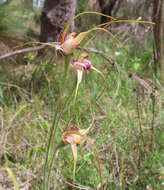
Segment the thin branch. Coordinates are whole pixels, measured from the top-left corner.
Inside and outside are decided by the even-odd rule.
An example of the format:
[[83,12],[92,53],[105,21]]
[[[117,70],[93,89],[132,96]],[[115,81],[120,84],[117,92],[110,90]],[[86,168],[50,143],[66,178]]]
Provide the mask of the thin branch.
[[46,47],[48,45],[39,45],[41,46],[29,47],[31,48],[26,48],[19,50],[13,51],[5,54],[1,56],[0,55],[0,60],[8,58],[8,57],[16,55],[21,54],[26,52],[37,51]]

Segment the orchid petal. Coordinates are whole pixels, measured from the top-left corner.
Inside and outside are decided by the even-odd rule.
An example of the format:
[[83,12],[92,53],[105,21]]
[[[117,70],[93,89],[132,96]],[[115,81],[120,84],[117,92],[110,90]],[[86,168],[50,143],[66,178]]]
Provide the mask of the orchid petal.
[[86,129],[80,129],[79,132],[83,135],[87,134],[91,128],[93,126],[91,125]]
[[75,180],[76,166],[77,160],[77,145],[75,144],[71,144],[71,147],[74,160],[73,169],[73,183]]
[[91,69],[96,71],[98,73],[104,78],[104,77],[103,73],[94,67],[92,65]]
[[77,82],[75,94],[74,99],[74,104],[75,102],[76,99],[79,86],[80,82],[81,84],[83,74],[83,70],[77,70]]
[[79,85],[80,84],[82,80],[83,72],[82,70],[77,70],[77,84]]
[[73,21],[79,17],[79,16],[87,14],[92,14],[102,16],[109,18],[113,20],[115,20],[117,19],[113,17],[102,13],[91,11],[88,11],[80,13],[75,16],[67,23],[65,28],[64,29],[62,36],[62,38],[63,40],[67,32]]

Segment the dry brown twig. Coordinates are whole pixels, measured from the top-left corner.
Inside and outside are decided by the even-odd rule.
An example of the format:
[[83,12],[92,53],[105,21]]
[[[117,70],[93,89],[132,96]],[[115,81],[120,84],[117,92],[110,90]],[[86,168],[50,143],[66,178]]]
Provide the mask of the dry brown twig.
[[46,47],[48,45],[41,45],[39,46],[31,47],[18,50],[10,52],[0,56],[0,60],[2,60],[12,56],[24,53],[33,51],[37,51],[42,49]]

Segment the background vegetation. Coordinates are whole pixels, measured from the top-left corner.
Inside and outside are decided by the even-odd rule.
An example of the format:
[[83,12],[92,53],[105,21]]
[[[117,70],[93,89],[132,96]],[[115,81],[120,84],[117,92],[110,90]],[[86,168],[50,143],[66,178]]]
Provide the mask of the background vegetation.
[[[80,85],[75,106],[71,121],[71,125],[80,129],[86,129],[91,126],[87,136],[92,139],[96,149],[95,153],[85,142],[78,147],[78,156],[75,183],[72,178],[73,160],[71,149],[69,145],[59,148],[55,155],[50,155],[50,160],[54,159],[49,179],[49,189],[60,190],[74,189],[139,190],[161,190],[164,186],[164,136],[163,132],[164,120],[163,83],[160,72],[157,68],[154,59],[153,48],[154,42],[152,25],[147,25],[122,23],[113,25],[110,29],[124,45],[120,45],[108,35],[98,32],[89,36],[87,40],[93,37],[86,47],[95,49],[106,54],[114,60],[115,66],[101,56],[91,53],[89,55],[91,61],[94,66],[104,73],[105,80],[94,71],[87,71]],[[60,90],[63,85],[63,77],[62,57],[57,57],[52,48],[47,48],[42,56],[38,56],[36,52],[31,52],[13,56],[0,61],[0,189],[14,189],[13,182],[7,172],[6,167],[11,168],[16,178],[20,190],[39,190],[43,188],[45,159],[48,139],[52,124]],[[39,1],[35,1],[32,7],[23,1],[13,0],[6,2],[0,2],[0,55],[13,51],[17,46],[21,47],[25,42],[39,41],[40,17],[43,4]],[[53,141],[54,147],[62,141],[62,135],[68,123],[71,108],[69,103],[73,97],[72,93],[76,85],[76,74],[70,70],[68,74],[68,80],[64,90],[63,101],[59,109],[60,116],[58,126]],[[121,19],[151,20],[153,9],[152,5],[147,9],[147,1],[123,1],[115,16]],[[102,17],[84,15],[75,22],[77,32],[84,31],[100,23]],[[90,10],[101,11],[97,1],[90,1],[78,0],[76,13]],[[77,50],[76,55],[81,51]]]

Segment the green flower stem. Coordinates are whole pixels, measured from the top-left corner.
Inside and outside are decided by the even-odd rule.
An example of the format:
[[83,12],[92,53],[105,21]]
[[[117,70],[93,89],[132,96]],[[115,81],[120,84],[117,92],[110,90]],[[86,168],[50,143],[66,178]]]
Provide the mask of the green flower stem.
[[[45,163],[44,168],[44,187],[43,189],[45,190],[49,188],[48,186],[49,186],[48,184],[50,173],[51,168],[48,167],[52,165],[51,162],[49,166],[48,161],[48,160],[52,143],[52,140],[55,134],[57,129],[58,123],[60,119],[64,109],[63,110],[63,105],[65,105],[66,104],[62,104],[63,99],[63,95],[66,84],[67,77],[68,73],[68,70],[71,58],[71,55],[69,55],[65,57],[65,69],[63,77],[63,85],[61,89],[60,90],[59,97],[57,101],[56,112],[55,110],[53,122],[50,130],[50,134],[49,136],[47,148],[46,155]],[[47,173],[47,177],[46,175]],[[56,153],[56,150],[55,151]]]

